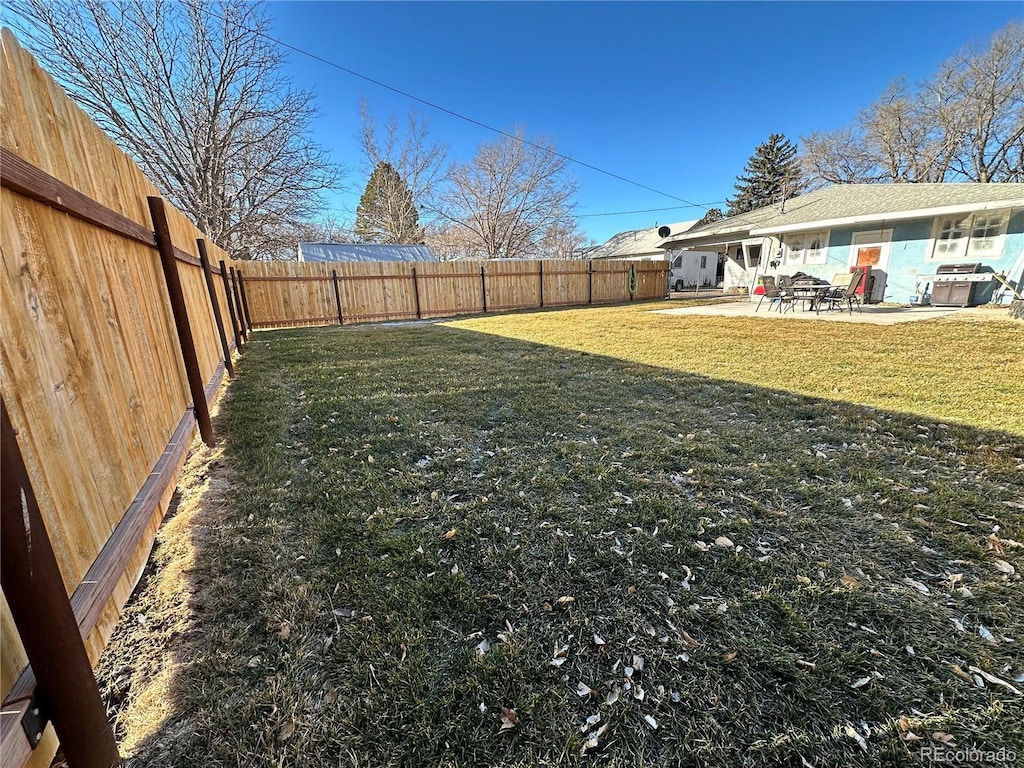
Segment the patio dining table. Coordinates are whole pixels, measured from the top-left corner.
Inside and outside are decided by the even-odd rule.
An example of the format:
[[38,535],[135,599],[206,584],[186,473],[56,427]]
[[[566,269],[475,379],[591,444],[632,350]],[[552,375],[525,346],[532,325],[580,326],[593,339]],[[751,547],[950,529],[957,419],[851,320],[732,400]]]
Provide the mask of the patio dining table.
[[805,306],[805,311],[814,311],[818,303],[826,292],[835,287],[828,283],[821,283],[799,282],[792,283],[789,287],[796,298],[802,302],[807,301],[811,302],[809,308]]

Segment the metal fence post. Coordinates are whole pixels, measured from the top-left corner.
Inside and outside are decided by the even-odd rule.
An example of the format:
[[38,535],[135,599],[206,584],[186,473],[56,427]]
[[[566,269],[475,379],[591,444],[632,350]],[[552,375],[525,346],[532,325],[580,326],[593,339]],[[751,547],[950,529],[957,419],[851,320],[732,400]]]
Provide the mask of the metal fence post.
[[228,268],[224,260],[220,260],[219,264],[227,302],[236,348],[241,349],[242,344],[242,340],[236,315],[234,299]]
[[421,319],[421,310],[417,278],[417,271],[415,267],[412,267],[411,272],[414,294],[416,315],[417,319]]
[[231,355],[212,275],[205,239],[197,238],[197,244],[202,268],[209,295],[217,329],[222,348],[225,368],[230,376],[234,376],[234,370]]
[[343,325],[344,324],[340,294],[338,274],[336,270],[332,270],[332,277],[339,325]]
[[487,305],[487,290],[486,281],[485,268],[482,264],[480,268],[481,284],[482,310],[485,314],[488,310]]
[[154,233],[161,260],[173,316],[177,331],[185,369],[193,404],[194,413],[203,441],[212,448],[215,444],[210,414],[199,364],[177,267],[163,199],[159,197],[147,197],[154,227]]
[[[3,544],[0,559],[0,581],[40,692],[50,713],[69,768],[109,768],[120,763],[117,747],[73,610],[67,594],[6,407],[3,402],[0,426],[0,540]],[[38,733],[32,733],[31,741],[38,742]]]

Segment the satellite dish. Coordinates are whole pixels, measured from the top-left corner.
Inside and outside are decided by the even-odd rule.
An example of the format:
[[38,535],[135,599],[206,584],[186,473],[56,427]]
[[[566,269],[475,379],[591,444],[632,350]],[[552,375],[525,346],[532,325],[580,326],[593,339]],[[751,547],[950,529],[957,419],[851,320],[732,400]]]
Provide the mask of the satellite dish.
[[667,226],[661,226],[658,230],[659,237],[664,238],[670,236],[671,232],[670,228]]

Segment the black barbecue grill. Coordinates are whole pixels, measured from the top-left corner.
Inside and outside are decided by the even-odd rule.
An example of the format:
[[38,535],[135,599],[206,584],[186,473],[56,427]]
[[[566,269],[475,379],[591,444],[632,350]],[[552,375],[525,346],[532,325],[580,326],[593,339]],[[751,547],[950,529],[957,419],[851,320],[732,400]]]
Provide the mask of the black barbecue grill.
[[941,264],[933,277],[933,286],[931,298],[932,306],[957,306],[962,307],[975,306],[981,303],[976,299],[977,289],[980,284],[989,282],[991,278],[991,273],[980,273],[981,263]]

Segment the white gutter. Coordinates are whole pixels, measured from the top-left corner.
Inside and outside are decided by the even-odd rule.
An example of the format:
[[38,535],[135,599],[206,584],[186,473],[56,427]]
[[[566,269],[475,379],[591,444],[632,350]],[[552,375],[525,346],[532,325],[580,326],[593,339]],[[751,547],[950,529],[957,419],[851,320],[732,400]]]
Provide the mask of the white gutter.
[[750,236],[778,234],[815,229],[828,229],[853,225],[916,219],[929,218],[981,211],[1010,209],[1024,207],[1024,199],[943,206],[909,211],[900,211],[882,214],[868,214],[824,220],[815,220],[792,224],[785,224],[750,229]]

